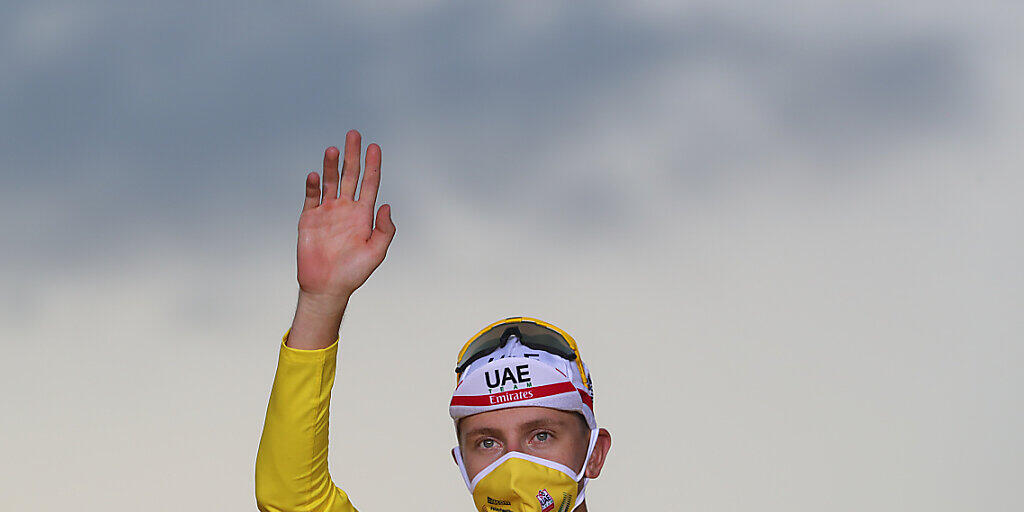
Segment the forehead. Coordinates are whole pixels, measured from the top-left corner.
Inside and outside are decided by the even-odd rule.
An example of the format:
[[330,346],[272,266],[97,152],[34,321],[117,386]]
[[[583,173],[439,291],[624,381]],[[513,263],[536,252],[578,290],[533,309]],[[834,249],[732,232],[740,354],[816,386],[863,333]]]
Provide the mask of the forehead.
[[574,428],[582,420],[577,418],[575,413],[544,407],[514,407],[475,414],[461,419],[459,423],[459,429],[463,434],[478,429],[484,429],[509,432],[513,432],[542,425],[558,428]]

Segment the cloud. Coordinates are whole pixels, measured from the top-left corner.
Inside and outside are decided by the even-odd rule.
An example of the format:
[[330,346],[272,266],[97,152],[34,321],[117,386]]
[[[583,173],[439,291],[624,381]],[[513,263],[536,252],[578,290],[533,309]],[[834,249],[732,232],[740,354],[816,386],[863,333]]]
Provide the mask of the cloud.
[[[73,220],[91,210],[116,231],[132,229],[124,208],[140,213],[148,226],[205,223],[200,215],[225,213],[257,198],[279,195],[293,166],[316,166],[319,151],[353,125],[382,135],[398,182],[391,184],[393,194],[405,200],[417,195],[401,173],[425,173],[445,197],[466,202],[469,211],[497,211],[488,202],[495,191],[532,191],[523,208],[549,219],[564,212],[559,196],[576,205],[602,205],[619,218],[635,212],[617,192],[614,174],[638,154],[652,154],[659,188],[685,190],[747,171],[749,163],[781,151],[853,155],[895,150],[916,134],[954,129],[978,95],[964,72],[969,56],[959,33],[884,31],[863,42],[859,34],[785,34],[780,26],[761,26],[723,11],[684,13],[668,24],[625,18],[602,9],[551,9],[533,21],[532,10],[496,18],[493,9],[477,6],[427,8],[412,16],[363,13],[379,27],[335,11],[301,11],[287,15],[272,7],[241,12],[210,5],[188,20],[159,3],[146,9],[95,10],[87,16],[59,16],[78,40],[41,63],[15,62],[3,109],[4,166],[18,169],[11,191],[43,178],[63,197],[68,218],[47,235],[54,237],[86,228]],[[608,220],[590,209],[564,225],[570,230]],[[273,154],[308,155],[294,161],[274,160],[275,168],[252,160]],[[432,140],[415,155],[401,149],[415,139]],[[37,10],[24,13],[19,27],[45,17]],[[15,52],[26,53],[42,43],[21,39]]]

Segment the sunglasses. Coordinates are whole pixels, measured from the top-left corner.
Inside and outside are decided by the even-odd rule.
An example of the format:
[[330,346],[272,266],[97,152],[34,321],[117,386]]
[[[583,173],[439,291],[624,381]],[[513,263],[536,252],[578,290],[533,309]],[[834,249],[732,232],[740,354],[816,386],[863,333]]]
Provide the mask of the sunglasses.
[[584,385],[587,385],[587,380],[582,364],[578,348],[573,338],[557,327],[539,320],[523,317],[512,317],[489,325],[470,339],[463,347],[459,354],[455,372],[459,376],[474,362],[505,346],[511,337],[515,336],[521,344],[531,349],[544,351],[577,363]]

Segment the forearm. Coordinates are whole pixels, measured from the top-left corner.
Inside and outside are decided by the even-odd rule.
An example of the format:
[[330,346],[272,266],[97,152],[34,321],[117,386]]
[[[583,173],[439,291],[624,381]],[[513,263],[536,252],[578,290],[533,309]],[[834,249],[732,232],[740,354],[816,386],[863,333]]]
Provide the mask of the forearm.
[[318,350],[328,347],[337,339],[341,321],[351,293],[336,295],[315,295],[300,291],[293,322],[287,338],[287,346],[293,348],[304,350]]

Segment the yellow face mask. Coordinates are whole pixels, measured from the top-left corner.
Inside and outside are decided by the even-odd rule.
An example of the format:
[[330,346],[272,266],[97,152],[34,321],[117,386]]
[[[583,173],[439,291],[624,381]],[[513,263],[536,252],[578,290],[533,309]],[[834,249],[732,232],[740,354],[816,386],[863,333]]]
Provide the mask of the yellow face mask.
[[[468,477],[460,450],[457,446],[453,451],[462,474],[471,493],[477,510],[481,512],[571,512],[584,500],[586,481],[583,477],[598,436],[598,429],[594,429],[591,433],[587,456],[579,473],[557,462],[518,452],[508,452],[478,473],[471,481]],[[578,485],[582,479],[583,487]]]

